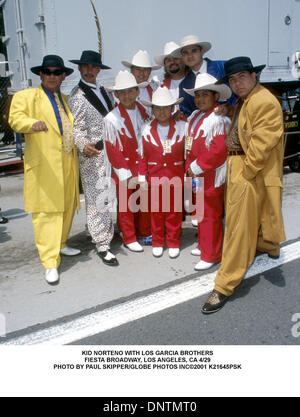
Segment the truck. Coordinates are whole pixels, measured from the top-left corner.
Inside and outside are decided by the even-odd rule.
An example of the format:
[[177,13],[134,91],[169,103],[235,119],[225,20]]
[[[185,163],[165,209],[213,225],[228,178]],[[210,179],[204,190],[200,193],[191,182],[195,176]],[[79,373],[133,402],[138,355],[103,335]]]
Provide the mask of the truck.
[[[74,67],[75,72],[64,81],[62,89],[67,95],[80,79],[77,69],[69,60],[79,58],[83,50],[90,49],[97,50],[101,49],[103,62],[112,69],[100,72],[100,80],[104,86],[110,86],[119,70],[125,69],[121,63],[122,59],[129,61],[139,49],[147,50],[151,56],[161,54],[165,43],[172,40],[179,44],[181,38],[189,34],[196,34],[201,40],[210,42],[213,46],[206,56],[212,59],[226,60],[236,56],[249,56],[254,65],[267,64],[260,77],[260,82],[270,88],[282,103],[286,130],[286,147],[285,162],[292,170],[300,171],[299,103],[300,99],[300,0],[189,0],[186,4],[179,0],[112,0],[0,0],[0,6],[3,12],[4,34],[2,42],[6,52],[6,59],[0,66],[5,65],[6,76],[10,79],[10,95],[21,89],[37,86],[40,82],[39,78],[30,71],[31,67],[41,64],[43,55],[55,53],[62,56],[67,66]],[[163,69],[154,72],[159,79],[163,78]]]

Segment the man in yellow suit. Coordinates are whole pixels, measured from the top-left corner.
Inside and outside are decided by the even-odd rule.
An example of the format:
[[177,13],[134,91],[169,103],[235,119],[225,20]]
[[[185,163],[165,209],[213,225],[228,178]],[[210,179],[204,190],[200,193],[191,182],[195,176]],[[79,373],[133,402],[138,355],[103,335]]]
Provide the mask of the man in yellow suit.
[[72,136],[73,118],[67,104],[67,98],[60,91],[60,87],[65,77],[71,74],[74,70],[65,67],[63,59],[56,55],[46,55],[43,59],[42,65],[30,69],[42,79],[39,87],[20,91],[15,94],[12,100],[9,117],[9,123],[14,131],[24,134],[25,138],[24,173],[24,191],[25,211],[32,213],[35,241],[41,261],[46,270],[45,278],[48,283],[53,285],[59,282],[58,268],[60,264],[60,254],[72,256],[79,254],[81,250],[68,247],[66,243],[71,227],[76,207],[79,208],[78,167],[78,159]]
[[222,308],[234,290],[241,282],[246,271],[253,261],[256,251],[267,253],[270,258],[278,258],[280,253],[280,244],[285,238],[282,214],[282,177],[283,173],[284,137],[283,118],[281,106],[277,98],[257,82],[257,74],[261,72],[265,65],[254,67],[249,57],[235,57],[225,63],[225,76],[218,83],[228,82],[234,94],[238,97],[232,122],[226,139],[227,155],[226,203],[226,219],[221,266],[216,275],[214,289],[202,308],[202,312],[206,314],[215,312]]

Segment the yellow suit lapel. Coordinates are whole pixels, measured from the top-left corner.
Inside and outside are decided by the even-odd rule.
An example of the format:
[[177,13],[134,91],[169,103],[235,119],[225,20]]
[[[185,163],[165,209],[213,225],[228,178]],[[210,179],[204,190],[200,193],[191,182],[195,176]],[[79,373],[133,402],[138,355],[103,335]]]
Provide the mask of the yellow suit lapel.
[[[46,124],[46,126],[48,122],[50,124],[52,129],[54,129],[57,134],[60,135],[60,131],[52,104],[47,95],[44,91],[42,87],[40,85],[39,90],[40,98],[40,102],[42,107],[44,116],[43,117]],[[48,128],[50,127],[49,125]]]

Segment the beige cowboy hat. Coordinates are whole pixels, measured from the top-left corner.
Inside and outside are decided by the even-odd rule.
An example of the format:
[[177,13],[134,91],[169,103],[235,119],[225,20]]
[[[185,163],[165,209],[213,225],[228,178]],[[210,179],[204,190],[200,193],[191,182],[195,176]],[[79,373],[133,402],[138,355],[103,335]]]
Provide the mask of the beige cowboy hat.
[[183,88],[184,91],[189,94],[193,96],[195,95],[195,91],[202,90],[209,90],[214,91],[220,94],[220,98],[219,101],[225,101],[231,97],[232,93],[230,88],[225,84],[215,84],[218,80],[214,77],[211,75],[207,73],[202,73],[204,74],[198,74],[196,78],[195,85],[194,89],[189,89]]
[[180,103],[183,101],[183,97],[178,99],[175,99],[172,95],[170,91],[167,87],[160,87],[153,93],[152,97],[152,101],[141,100],[142,103],[146,106],[150,107],[155,105],[156,106],[172,106]]
[[210,50],[212,46],[210,42],[205,41],[201,41],[196,35],[187,35],[181,39],[180,45],[178,49],[174,51],[173,51],[172,55],[175,57],[181,57],[181,50],[185,47],[194,45],[198,45],[199,46],[206,52]]
[[179,45],[172,41],[168,42],[167,42],[164,47],[164,53],[160,55],[156,55],[154,58],[154,60],[158,65],[162,66],[164,65],[164,61],[167,56],[173,55],[173,52],[179,48]]
[[152,65],[150,57],[147,51],[143,50],[139,50],[132,58],[132,62],[126,61],[122,61],[122,64],[130,69],[133,65],[134,66],[145,68],[151,68],[151,70],[156,70],[161,68],[161,65]]
[[137,83],[135,78],[133,74],[126,70],[122,71],[119,71],[119,72],[115,78],[114,85],[114,86],[106,88],[106,90],[110,92],[122,90],[137,87],[146,87],[148,84],[148,82],[138,83],[140,84]]

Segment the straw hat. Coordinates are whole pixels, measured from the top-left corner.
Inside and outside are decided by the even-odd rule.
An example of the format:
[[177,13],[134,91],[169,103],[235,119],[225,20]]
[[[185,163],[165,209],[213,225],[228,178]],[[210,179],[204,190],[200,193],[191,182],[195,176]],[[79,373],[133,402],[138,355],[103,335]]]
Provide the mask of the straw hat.
[[206,52],[211,49],[212,46],[210,42],[205,41],[201,41],[196,35],[187,35],[181,39],[180,45],[178,49],[174,51],[172,55],[175,57],[181,57],[181,52],[182,48],[189,46],[196,45],[200,46],[204,51],[205,52]]
[[141,67],[146,68],[151,68],[151,70],[156,70],[162,67],[160,66],[162,65],[152,65],[150,57],[147,51],[140,50],[132,57],[132,62],[126,61],[122,61],[122,64],[127,67],[130,68],[133,66]]
[[137,87],[146,87],[148,84],[148,82],[145,82],[138,84],[133,74],[126,70],[122,71],[120,70],[115,79],[114,86],[105,89],[109,91],[109,92],[122,90]]
[[158,65],[162,66],[164,65],[164,61],[167,56],[172,55],[173,52],[179,48],[179,45],[172,41],[168,42],[167,42],[164,47],[164,54],[158,55],[154,57],[154,60]]
[[183,88],[184,91],[189,94],[193,96],[195,95],[195,91],[202,90],[209,90],[214,91],[220,94],[220,101],[225,101],[231,97],[232,93],[230,88],[225,84],[216,84],[217,80],[216,78],[211,75],[207,73],[202,73],[204,74],[198,74],[196,78],[195,85],[194,89],[189,89]]
[[152,97],[152,101],[141,100],[144,105],[149,107],[154,105],[157,106],[170,106],[181,103],[183,100],[183,98],[176,99],[175,100],[170,91],[167,87],[160,87],[153,93]]

